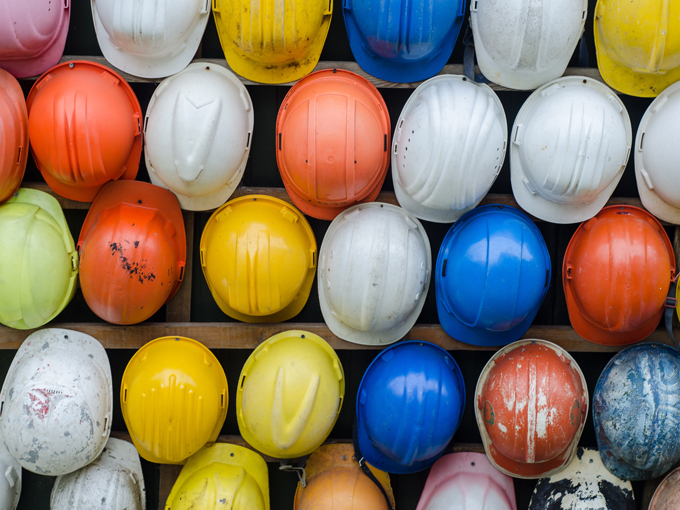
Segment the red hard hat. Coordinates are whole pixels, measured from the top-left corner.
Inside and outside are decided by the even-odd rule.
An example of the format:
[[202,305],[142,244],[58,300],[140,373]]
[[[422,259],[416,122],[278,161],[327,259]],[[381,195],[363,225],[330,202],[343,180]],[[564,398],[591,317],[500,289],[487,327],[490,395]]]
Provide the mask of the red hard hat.
[[28,150],[28,117],[23,92],[17,80],[6,71],[0,69],[0,202],[7,200],[18,189],[23,178],[27,162]]
[[591,219],[581,224],[570,241],[564,257],[562,278],[570,320],[575,332],[590,342],[609,345],[626,345],[642,340],[650,335],[657,326],[665,308],[665,303],[671,281],[675,273],[675,257],[671,242],[658,220],[644,210],[629,206],[609,206]]
[[499,350],[487,364],[480,375],[475,392],[475,411],[479,429],[488,458],[497,469],[511,476],[519,478],[538,478],[548,476],[559,471],[569,464],[576,450],[587,416],[587,409],[589,400],[586,382],[578,365],[568,353],[558,346],[542,340],[520,340]]
[[356,204],[375,201],[384,182],[390,159],[389,149],[391,127],[387,108],[378,90],[367,80],[352,72],[340,70],[322,70],[310,74],[296,83],[289,91],[279,110],[276,127],[277,139],[277,162],[285,187],[293,202],[303,213],[319,219],[332,220],[344,210]]
[[186,238],[181,210],[177,199],[171,191],[138,181],[115,181],[104,186],[92,205],[81,230],[78,245],[80,257],[80,279],[82,291],[88,306],[102,319],[117,324],[135,324],[146,320],[159,310],[176,292],[183,278],[186,255]]
[[141,109],[138,100],[128,83],[119,75],[103,65],[84,61],[74,61],[60,64],[47,71],[33,86],[28,96],[27,103],[32,154],[43,177],[53,191],[69,199],[86,202],[94,200],[103,185],[112,180],[136,178],[142,150]]

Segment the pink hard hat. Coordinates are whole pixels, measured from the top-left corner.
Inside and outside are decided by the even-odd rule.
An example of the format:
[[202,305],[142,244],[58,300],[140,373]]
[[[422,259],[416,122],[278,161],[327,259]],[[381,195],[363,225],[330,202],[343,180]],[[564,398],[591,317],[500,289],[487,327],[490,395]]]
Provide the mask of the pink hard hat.
[[5,69],[17,78],[23,78],[40,75],[60,61],[64,50],[70,18],[70,0],[0,0],[0,68]]
[[437,460],[431,469],[416,510],[461,510],[471,508],[482,510],[517,510],[513,480],[493,467],[485,455],[480,453],[463,452],[446,455]]

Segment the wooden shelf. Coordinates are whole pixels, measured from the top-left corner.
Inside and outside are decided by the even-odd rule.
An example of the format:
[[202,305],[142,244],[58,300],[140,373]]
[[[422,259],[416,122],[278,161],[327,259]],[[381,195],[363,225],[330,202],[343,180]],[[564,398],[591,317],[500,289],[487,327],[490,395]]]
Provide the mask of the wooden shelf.
[[[347,70],[360,75],[368,80],[377,88],[393,88],[414,89],[423,82],[398,83],[381,80],[363,71],[355,61],[320,61],[313,71],[328,69],[338,69]],[[159,83],[165,78],[142,78],[125,73],[112,65],[103,56],[88,56],[68,55],[62,57],[61,63],[76,60],[81,60],[98,63],[110,68],[119,74],[130,83]],[[597,68],[575,68],[566,68],[564,76],[581,76],[599,81],[604,83]],[[217,65],[231,70],[225,59],[195,58],[191,63],[200,63],[208,65]],[[449,64],[443,68],[439,75],[447,74],[464,75],[463,64]],[[249,85],[292,86],[294,82],[279,84],[265,84],[251,81],[244,78],[235,73],[242,83]],[[515,91],[513,90],[490,82],[489,86],[496,91]],[[24,79],[29,82],[37,80],[38,76]],[[480,70],[476,67],[476,73],[479,74]]]
[[[179,336],[191,338],[199,341],[211,349],[244,349],[251,350],[273,335],[288,330],[303,330],[322,336],[335,350],[382,350],[386,345],[371,346],[355,344],[341,339],[334,335],[324,323],[301,323],[247,324],[238,322],[210,323],[166,323],[145,323],[129,326],[121,326],[105,323],[50,323],[44,327],[64,328],[82,332],[97,338],[106,349],[138,349],[151,340],[165,336]],[[617,352],[626,346],[608,346],[591,343],[578,336],[570,326],[532,326],[523,337],[540,339],[552,342],[571,352]],[[446,334],[440,325],[415,325],[403,340],[419,340],[431,342],[449,351],[497,351],[499,347],[482,347],[463,343],[452,338]],[[0,349],[18,349],[21,344],[32,331],[1,327]],[[664,330],[658,328],[646,341],[672,345]]]
[[[285,188],[263,187],[250,187],[240,186],[234,192],[231,199],[246,195],[253,194],[258,194],[270,196],[280,199],[288,203],[293,204]],[[50,194],[56,198],[63,209],[76,210],[88,210],[90,207],[90,203],[73,201],[60,196],[51,190],[45,183],[29,182],[23,182],[22,187],[40,190]],[[497,194],[489,193],[484,197],[479,205],[498,204],[510,206],[523,210],[519,205],[512,194]],[[605,206],[618,205],[628,205],[644,209],[639,198],[625,197],[611,197]],[[381,191],[376,200],[377,202],[386,203],[398,206],[399,204],[393,191]],[[529,215],[536,222],[542,222],[542,220]],[[661,224],[669,224],[662,221]]]

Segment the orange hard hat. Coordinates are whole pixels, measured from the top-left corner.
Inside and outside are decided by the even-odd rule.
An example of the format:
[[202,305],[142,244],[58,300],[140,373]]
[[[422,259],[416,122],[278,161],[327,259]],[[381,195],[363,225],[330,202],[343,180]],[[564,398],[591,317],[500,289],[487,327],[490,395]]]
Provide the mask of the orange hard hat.
[[84,61],[72,61],[57,65],[41,76],[33,86],[28,96],[27,103],[32,154],[43,177],[52,190],[61,196],[77,201],[92,202],[103,185],[112,180],[136,178],[142,150],[141,110],[138,100],[128,83],[119,75],[103,65]]
[[669,237],[657,219],[644,210],[629,206],[609,206],[591,219],[581,224],[570,241],[564,257],[562,277],[570,321],[577,334],[594,343],[610,345],[626,345],[645,339],[655,330],[664,311],[669,287],[675,273],[675,256]]
[[520,340],[501,349],[490,360],[482,371],[475,390],[475,412],[478,425],[488,459],[500,471],[510,476],[520,478],[537,478],[549,476],[560,471],[569,464],[575,453],[586,421],[589,399],[586,381],[577,363],[565,350],[554,344],[541,340]]
[[389,151],[391,127],[387,108],[381,95],[369,81],[354,73],[342,70],[322,70],[310,74],[296,83],[287,94],[279,110],[276,127],[277,139],[277,163],[286,189],[296,207],[309,216],[325,220],[332,220],[344,210],[356,204],[375,201],[383,184],[390,159]]
[[27,162],[28,150],[28,117],[23,92],[17,80],[6,71],[0,69],[0,202],[7,200],[18,189],[23,178]]
[[[354,448],[352,444],[321,445],[308,459],[305,467],[306,475],[306,488],[299,482],[295,493],[294,510],[351,510],[358,509],[387,510],[388,506],[382,492],[363,472],[358,462],[354,457]],[[373,474],[385,490],[394,509],[394,498],[388,474],[369,466]]]
[[84,297],[90,308],[102,319],[117,324],[135,324],[146,320],[159,310],[176,292],[183,278],[186,254],[186,242],[183,218],[177,198],[172,192],[154,185],[137,181],[115,181],[105,185],[97,196],[89,211],[81,230],[77,245],[80,256],[80,282]]

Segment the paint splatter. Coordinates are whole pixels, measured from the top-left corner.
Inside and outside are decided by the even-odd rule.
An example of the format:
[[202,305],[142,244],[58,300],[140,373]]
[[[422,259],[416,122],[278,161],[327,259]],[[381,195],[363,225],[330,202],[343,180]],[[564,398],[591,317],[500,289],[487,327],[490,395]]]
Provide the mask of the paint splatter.
[[[151,282],[155,280],[156,277],[154,273],[148,270],[147,259],[143,259],[140,261],[131,260],[126,254],[126,249],[122,243],[110,242],[109,247],[111,251],[111,255],[118,258],[122,269],[127,272],[130,278],[137,278],[139,283],[143,284],[147,281]],[[134,242],[135,249],[138,248],[139,241]],[[124,241],[129,245],[129,241]]]

